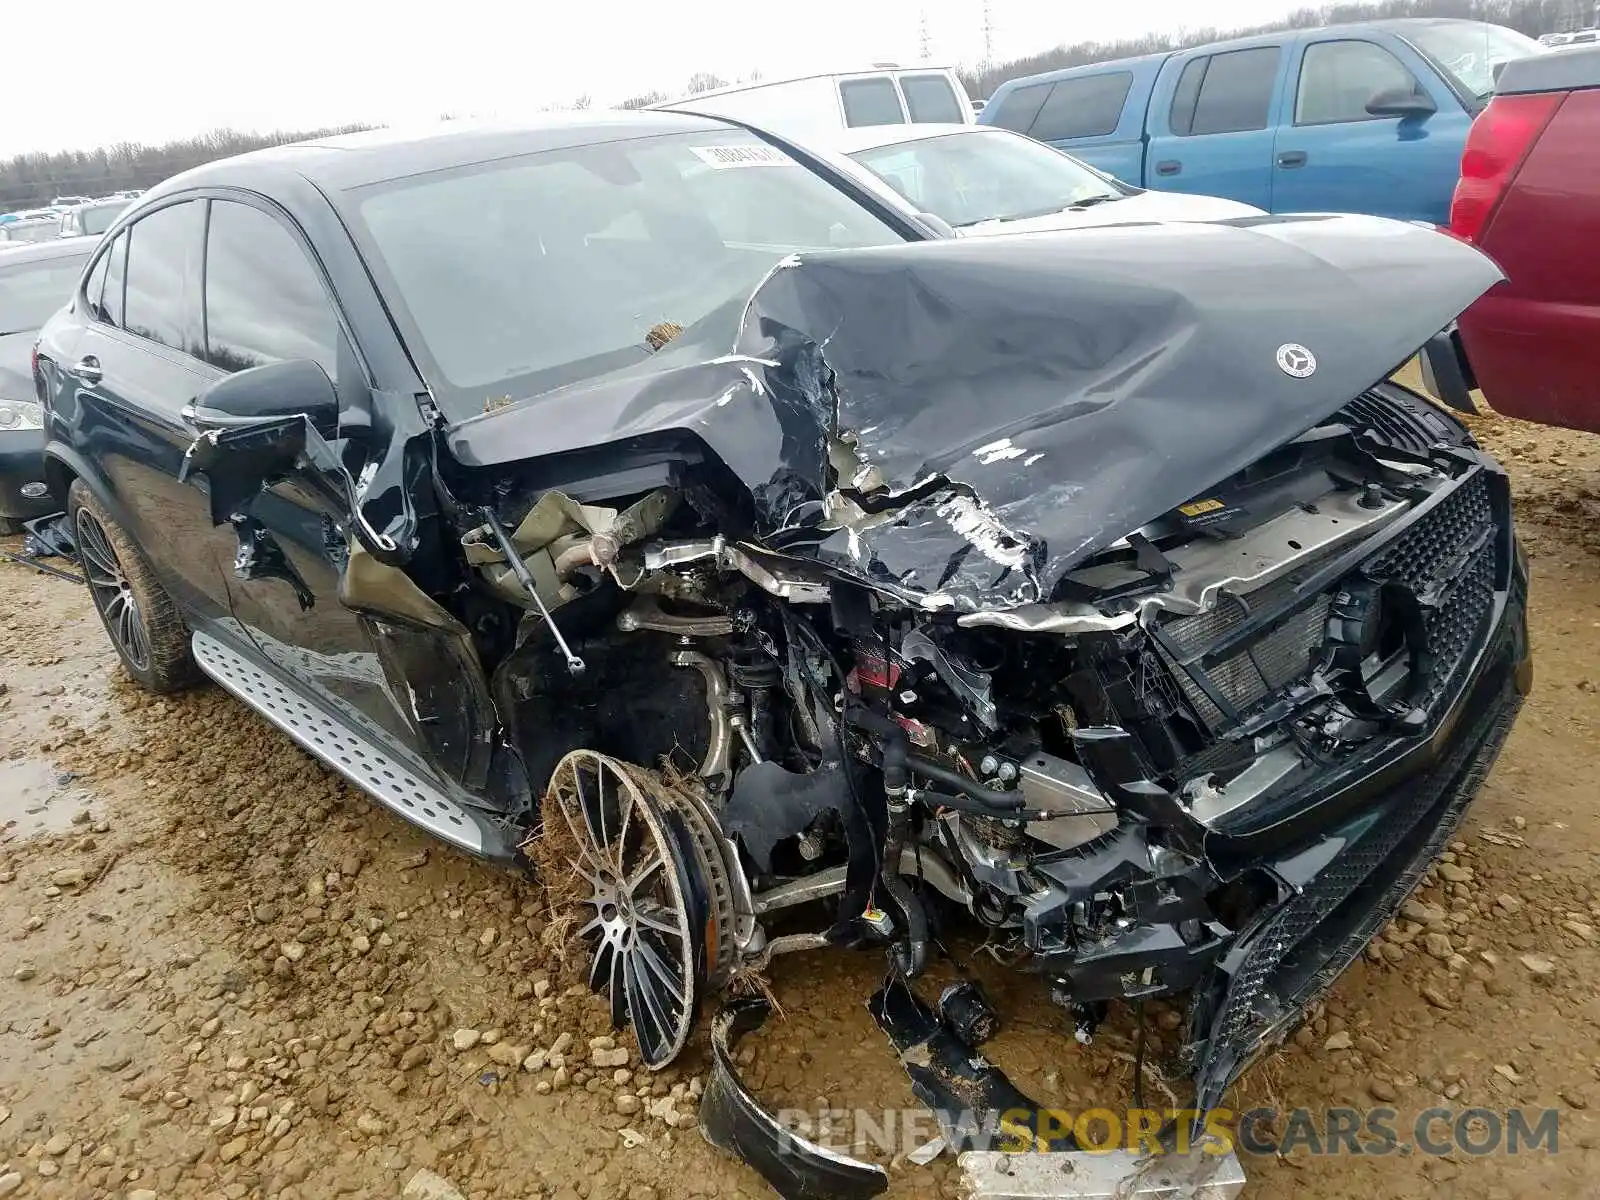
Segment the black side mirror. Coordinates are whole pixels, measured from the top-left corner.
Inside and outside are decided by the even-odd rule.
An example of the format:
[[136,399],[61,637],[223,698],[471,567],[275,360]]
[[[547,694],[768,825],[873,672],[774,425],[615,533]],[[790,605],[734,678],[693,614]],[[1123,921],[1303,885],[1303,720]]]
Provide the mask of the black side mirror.
[[1380,89],[1373,94],[1366,106],[1367,114],[1379,117],[1424,117],[1437,113],[1437,105],[1427,94],[1411,89],[1396,87]]
[[239,427],[304,415],[318,432],[328,437],[336,435],[339,421],[339,403],[334,385],[320,364],[310,360],[291,360],[240,370],[210,385],[198,394],[182,414],[189,423],[200,429]]

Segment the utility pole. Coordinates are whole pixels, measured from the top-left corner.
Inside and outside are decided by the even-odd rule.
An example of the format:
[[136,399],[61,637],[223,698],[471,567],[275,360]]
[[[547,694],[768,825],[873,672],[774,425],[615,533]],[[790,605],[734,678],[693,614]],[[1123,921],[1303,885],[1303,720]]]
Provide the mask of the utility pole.
[[991,0],[982,0],[983,31],[984,41],[984,70],[990,69],[993,62],[993,28]]
[[924,5],[920,13],[920,56],[923,61],[928,61],[931,57],[931,45],[927,9]]

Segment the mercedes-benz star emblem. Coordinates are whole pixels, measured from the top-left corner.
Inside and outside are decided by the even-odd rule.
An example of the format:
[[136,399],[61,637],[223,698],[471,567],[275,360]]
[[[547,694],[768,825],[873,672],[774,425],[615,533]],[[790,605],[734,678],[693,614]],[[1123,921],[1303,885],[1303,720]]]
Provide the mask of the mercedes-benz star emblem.
[[1294,378],[1307,378],[1314,374],[1317,366],[1316,359],[1312,352],[1301,344],[1289,343],[1280,346],[1276,353],[1276,361],[1281,370]]

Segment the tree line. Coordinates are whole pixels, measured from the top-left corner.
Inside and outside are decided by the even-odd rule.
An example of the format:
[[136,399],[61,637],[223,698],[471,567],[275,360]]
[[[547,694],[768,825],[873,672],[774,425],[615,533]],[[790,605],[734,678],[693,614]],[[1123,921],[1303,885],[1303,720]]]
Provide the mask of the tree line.
[[[973,97],[987,97],[1004,80],[1051,70],[1197,45],[1227,37],[1380,18],[1431,16],[1484,20],[1536,36],[1569,28],[1592,10],[1592,0],[1368,0],[1302,8],[1279,21],[1240,29],[1196,28],[1173,35],[1153,34],[1107,42],[1088,41],[1066,44],[1045,52],[962,72],[963,83]],[[54,197],[66,195],[96,196],[124,190],[147,188],[172,175],[209,161],[273,145],[369,128],[360,124],[305,131],[282,131],[262,134],[223,129],[155,146],[126,142],[93,150],[23,154],[0,163],[0,212],[48,204]],[[695,94],[739,82],[755,82],[762,77],[758,70],[730,81],[709,72],[696,72],[687,82],[683,93]],[[674,97],[653,89],[624,99],[617,107],[636,110]],[[585,95],[561,108],[589,108],[592,100]]]
[[1153,34],[1107,42],[1087,41],[1063,45],[1041,53],[960,72],[965,88],[973,98],[987,98],[1003,81],[1080,65],[1188,48],[1227,38],[1367,20],[1412,17],[1441,17],[1479,20],[1505,26],[1533,37],[1565,30],[1593,15],[1593,0],[1367,0],[1301,8],[1276,21],[1240,28],[1222,29],[1215,27],[1187,29],[1173,35]]

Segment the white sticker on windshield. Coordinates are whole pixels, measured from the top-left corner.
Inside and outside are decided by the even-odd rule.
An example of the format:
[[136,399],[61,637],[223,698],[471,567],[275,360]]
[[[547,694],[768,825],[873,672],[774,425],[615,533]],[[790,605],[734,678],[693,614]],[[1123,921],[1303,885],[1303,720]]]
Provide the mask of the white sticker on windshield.
[[696,146],[689,149],[712,169],[725,169],[749,167],[796,165],[793,159],[775,147],[758,144],[745,144],[726,146]]

